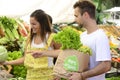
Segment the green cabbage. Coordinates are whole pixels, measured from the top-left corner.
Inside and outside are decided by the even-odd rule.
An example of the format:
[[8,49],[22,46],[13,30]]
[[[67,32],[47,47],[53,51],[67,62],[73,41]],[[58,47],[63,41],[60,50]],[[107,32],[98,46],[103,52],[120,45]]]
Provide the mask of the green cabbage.
[[8,57],[7,50],[4,46],[0,46],[0,62],[4,62],[7,58]]

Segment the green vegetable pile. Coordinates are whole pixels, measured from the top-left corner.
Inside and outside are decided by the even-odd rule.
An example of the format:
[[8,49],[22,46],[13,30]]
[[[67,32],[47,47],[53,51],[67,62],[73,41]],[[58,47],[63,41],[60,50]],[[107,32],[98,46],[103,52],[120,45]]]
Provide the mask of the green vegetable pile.
[[[13,67],[11,73],[12,74],[16,77],[20,77],[25,78],[26,76],[27,71],[24,65],[12,65]],[[23,56],[22,52],[20,51],[15,51],[11,52],[8,52],[8,59],[6,60],[10,61],[11,60],[15,60]]]
[[80,40],[80,35],[78,31],[70,27],[66,27],[64,28],[63,29],[63,30],[54,35],[54,36],[53,40],[57,43],[62,44],[61,50],[62,48],[62,50],[69,49],[74,49],[79,51],[85,53],[91,54],[91,49],[88,47],[83,45]]
[[0,62],[2,62],[6,60],[8,56],[7,51],[7,50],[4,46],[0,46]]
[[7,80],[25,80],[25,79],[21,77],[16,77],[18,78],[11,78]]
[[120,77],[112,77],[110,78],[106,78],[106,80],[120,80]]

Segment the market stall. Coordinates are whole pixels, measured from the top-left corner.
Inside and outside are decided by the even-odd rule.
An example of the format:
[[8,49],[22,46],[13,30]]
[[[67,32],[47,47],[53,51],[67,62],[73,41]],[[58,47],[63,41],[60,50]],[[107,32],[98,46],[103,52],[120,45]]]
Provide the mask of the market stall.
[[[19,58],[23,56],[24,54],[24,52],[25,42],[30,30],[29,21],[29,17],[32,12],[37,9],[42,9],[47,13],[51,15],[53,19],[53,28],[56,33],[60,31],[67,26],[67,27],[71,27],[76,30],[79,34],[86,30],[85,29],[81,29],[74,21],[73,7],[71,6],[78,0],[50,0],[52,1],[46,0],[19,0],[21,1],[13,0],[1,0],[0,3],[0,45],[5,48],[6,48],[7,52],[7,56],[8,56],[6,60],[14,60]],[[109,23],[110,22],[113,24],[106,25],[107,24],[97,25],[105,31],[109,38],[110,42],[111,51],[112,59],[111,63],[112,65],[111,71],[109,71],[106,75],[107,80],[120,80],[119,76],[120,74],[120,29],[119,20],[116,20],[114,15],[112,20],[105,20]],[[25,80],[26,74],[26,69],[23,65],[11,66],[13,65],[7,66],[3,66],[3,64],[0,68],[3,70],[5,70],[9,73],[4,73],[8,75],[5,76],[10,76],[5,78],[11,78],[11,79],[12,80]],[[116,13],[116,11],[120,12],[120,8],[115,7],[115,9],[112,9],[114,12],[115,15]],[[111,12],[111,9],[109,10],[104,11],[106,12]],[[114,13],[112,11],[111,15]],[[113,23],[114,23],[118,25],[114,25]],[[120,20],[120,14],[118,17],[119,17]],[[45,4],[49,2],[49,4]],[[4,57],[0,58],[0,59],[4,59],[2,58]],[[116,77],[117,75],[117,79]],[[10,77],[14,77],[12,78]],[[15,6],[12,6],[13,5]],[[111,78],[112,77],[114,78]],[[1,77],[0,79],[1,80]]]

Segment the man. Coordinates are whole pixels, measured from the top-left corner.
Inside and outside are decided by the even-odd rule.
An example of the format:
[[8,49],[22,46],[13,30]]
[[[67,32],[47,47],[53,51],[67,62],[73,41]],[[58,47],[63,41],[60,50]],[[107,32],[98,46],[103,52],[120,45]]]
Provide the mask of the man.
[[83,44],[90,47],[92,51],[92,56],[90,56],[90,61],[89,70],[84,72],[79,73],[75,72],[71,73],[71,78],[70,76],[69,80],[85,80],[83,79],[92,80],[105,80],[105,73],[110,70],[111,66],[111,61],[110,63],[111,57],[110,52],[109,43],[108,39],[104,32],[100,29],[98,27],[96,23],[95,16],[95,12],[96,10],[94,4],[86,0],[82,0],[84,1],[79,1],[75,3],[73,7],[74,7],[74,10],[75,20],[80,26],[85,28],[88,31],[83,32],[80,37],[81,37],[81,40]]

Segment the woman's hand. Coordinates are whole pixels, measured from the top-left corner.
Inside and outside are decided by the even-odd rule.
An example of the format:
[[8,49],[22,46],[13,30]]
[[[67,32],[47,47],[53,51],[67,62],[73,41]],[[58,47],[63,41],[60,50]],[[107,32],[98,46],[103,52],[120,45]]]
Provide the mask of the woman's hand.
[[43,57],[44,56],[42,52],[38,51],[30,51],[26,53],[31,53],[31,55],[35,58]]
[[0,62],[0,65],[8,65],[8,61],[3,61],[5,62]]

